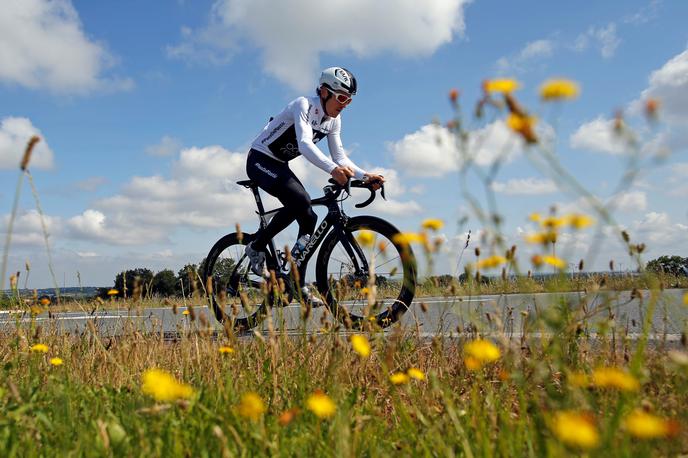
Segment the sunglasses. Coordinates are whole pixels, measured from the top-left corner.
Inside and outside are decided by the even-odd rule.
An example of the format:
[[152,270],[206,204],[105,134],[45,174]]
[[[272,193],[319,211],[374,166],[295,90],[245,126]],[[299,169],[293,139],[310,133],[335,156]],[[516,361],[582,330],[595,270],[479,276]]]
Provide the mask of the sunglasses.
[[345,94],[339,93],[332,90],[328,88],[326,88],[335,98],[337,102],[343,105],[350,103],[352,99],[352,97]]

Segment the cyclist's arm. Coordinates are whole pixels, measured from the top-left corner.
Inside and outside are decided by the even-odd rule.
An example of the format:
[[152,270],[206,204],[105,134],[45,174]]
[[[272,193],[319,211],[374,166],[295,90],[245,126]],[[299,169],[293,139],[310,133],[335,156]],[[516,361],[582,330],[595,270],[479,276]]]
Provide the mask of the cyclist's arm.
[[320,151],[320,150],[313,142],[313,131],[308,122],[308,101],[304,98],[293,105],[293,111],[294,123],[299,152],[309,161],[329,174],[337,167],[337,164]]
[[329,150],[335,163],[341,166],[350,167],[354,172],[355,179],[363,179],[367,172],[357,166],[354,162],[350,160],[346,154],[342,144],[340,132],[341,132],[341,123],[340,118],[338,118],[332,131],[327,136]]

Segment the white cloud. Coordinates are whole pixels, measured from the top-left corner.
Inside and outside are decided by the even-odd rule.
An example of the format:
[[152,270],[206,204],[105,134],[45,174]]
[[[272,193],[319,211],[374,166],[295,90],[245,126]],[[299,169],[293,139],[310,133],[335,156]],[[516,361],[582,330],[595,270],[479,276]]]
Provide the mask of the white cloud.
[[155,145],[151,145],[145,149],[146,154],[153,156],[171,156],[177,154],[182,148],[182,143],[177,139],[173,137],[167,136],[163,136],[159,143]]
[[502,193],[509,195],[533,195],[550,194],[558,191],[556,184],[551,179],[544,179],[534,178],[530,178],[518,179],[511,179],[506,182],[493,182],[491,187],[495,192]]
[[635,231],[631,234],[633,238],[648,244],[652,250],[672,248],[671,253],[681,252],[685,250],[685,242],[688,237],[688,226],[684,224],[672,222],[670,217],[667,213],[659,212],[651,212],[644,215],[642,219],[634,222],[632,227]]
[[34,147],[29,167],[47,169],[52,168],[53,164],[53,153],[39,130],[33,125],[29,119],[17,117],[5,117],[0,122],[0,169],[18,169],[28,142],[31,137],[35,135],[41,137],[41,141]]
[[613,196],[609,201],[610,207],[621,212],[630,213],[636,213],[647,209],[648,202],[646,193],[642,191],[626,191]]
[[600,28],[591,27],[584,33],[580,34],[575,41],[574,48],[577,51],[583,51],[592,46],[597,47],[604,58],[612,58],[616,51],[622,40],[618,38],[615,23],[611,23],[604,27],[598,27]]
[[424,125],[420,130],[405,136],[400,140],[387,145],[388,149],[392,152],[398,169],[402,170],[407,174],[415,176],[437,177],[459,170],[459,156],[455,138],[449,130],[442,126],[434,124]]
[[[45,246],[45,238],[40,214],[35,210],[29,210],[29,211],[18,213],[13,223],[12,232],[12,245],[35,246]],[[45,225],[48,237],[51,242],[54,235],[61,232],[62,228],[62,223],[61,218],[43,215],[43,222]],[[10,215],[4,215],[0,229],[3,242],[6,238],[10,219]]]
[[575,149],[587,150],[612,154],[617,155],[622,154],[627,151],[627,147],[618,135],[614,132],[614,120],[608,119],[600,116],[592,121],[583,124],[570,136],[570,146]]
[[324,53],[345,55],[351,53],[360,57],[369,57],[385,53],[394,53],[404,56],[416,56],[429,55],[442,45],[451,41],[455,34],[462,34],[465,28],[463,10],[468,0],[428,0],[423,2],[387,0],[372,2],[365,0],[336,0],[324,3],[316,0],[285,0],[277,2],[269,0],[216,0],[212,7],[210,23],[200,30],[184,29],[181,44],[167,49],[171,56],[182,57],[205,55],[208,60],[222,63],[229,59],[238,43],[245,41],[261,50],[264,69],[269,74],[297,89],[303,91],[313,87],[320,54]]
[[627,24],[640,25],[655,20],[658,16],[658,9],[661,4],[662,0],[651,0],[649,4],[643,7],[635,13],[627,15],[621,20]]
[[411,176],[439,177],[457,171],[463,162],[470,161],[479,166],[488,166],[497,161],[508,162],[512,160],[519,154],[523,147],[523,141],[508,128],[504,122],[500,120],[470,133],[465,151],[457,145],[457,138],[448,128],[435,124],[424,125],[420,130],[405,136],[397,142],[389,142],[386,147],[391,151],[398,169]]
[[134,85],[130,79],[106,78],[102,73],[113,64],[113,59],[100,43],[90,40],[84,32],[77,12],[69,0],[4,0],[0,17],[0,81],[35,89],[47,89],[54,92],[83,94],[97,89],[114,90],[126,90]]
[[540,39],[526,44],[518,53],[510,57],[501,57],[497,62],[497,66],[500,73],[505,73],[513,71],[523,71],[536,60],[550,58],[557,46],[553,40],[547,39]]
[[668,60],[660,69],[653,72],[649,79],[649,87],[643,91],[640,100],[646,100],[652,98],[657,99],[661,101],[661,115],[664,120],[674,123],[688,124],[688,49]]
[[[249,191],[232,183],[245,177],[246,154],[231,152],[219,146],[209,146],[202,148],[194,147],[185,149],[179,153],[179,158],[173,164],[171,177],[155,176],[134,177],[124,186],[119,194],[96,201],[93,207],[67,221],[68,236],[117,245],[134,245],[166,241],[174,231],[180,228],[208,228],[229,227],[253,217],[255,203]],[[267,207],[276,201],[272,198],[264,195]]]

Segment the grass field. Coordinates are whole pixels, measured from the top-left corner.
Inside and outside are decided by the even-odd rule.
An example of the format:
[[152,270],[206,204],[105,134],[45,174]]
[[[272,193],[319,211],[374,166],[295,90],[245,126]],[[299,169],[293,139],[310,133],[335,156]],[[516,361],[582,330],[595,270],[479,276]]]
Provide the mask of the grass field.
[[253,455],[310,456],[562,456],[581,453],[590,456],[672,456],[688,452],[688,355],[684,349],[670,349],[624,338],[587,340],[580,331],[586,324],[574,303],[536,323],[551,336],[510,340],[501,335],[480,336],[479,332],[463,334],[462,338],[421,338],[412,331],[396,328],[384,334],[378,329],[344,333],[332,322],[315,335],[288,336],[280,331],[240,338],[229,333],[216,340],[203,330],[203,324],[177,341],[164,341],[160,336],[133,332],[123,337],[102,339],[91,325],[81,336],[59,335],[46,327],[35,326],[3,334],[0,342],[0,456],[249,456]]

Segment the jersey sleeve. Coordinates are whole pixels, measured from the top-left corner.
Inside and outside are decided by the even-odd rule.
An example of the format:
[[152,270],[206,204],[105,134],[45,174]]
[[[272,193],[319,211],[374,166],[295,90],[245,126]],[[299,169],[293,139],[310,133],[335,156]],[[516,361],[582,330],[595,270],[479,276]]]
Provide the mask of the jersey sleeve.
[[350,167],[354,172],[355,178],[362,179],[367,172],[360,168],[352,161],[349,158],[346,154],[341,139],[341,118],[338,117],[334,127],[327,137],[329,150],[334,162],[340,166]]
[[292,112],[296,136],[298,143],[299,152],[309,161],[329,174],[338,165],[320,151],[313,141],[313,131],[309,124],[308,115],[309,106],[306,98],[301,98],[296,100],[292,107]]

